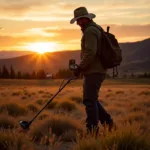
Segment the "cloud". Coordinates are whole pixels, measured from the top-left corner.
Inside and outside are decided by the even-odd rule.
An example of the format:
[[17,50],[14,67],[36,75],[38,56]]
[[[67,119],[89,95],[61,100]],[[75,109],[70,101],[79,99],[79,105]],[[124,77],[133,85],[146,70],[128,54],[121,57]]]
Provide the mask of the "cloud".
[[37,0],[1,0],[0,4],[0,8],[1,16],[3,15],[5,16],[9,15],[14,16],[23,16],[24,14],[29,12],[33,10],[37,10],[38,11],[44,8],[44,7],[47,8],[47,6],[53,6],[53,2],[57,2],[57,0],[43,0],[45,1]]
[[[82,33],[79,28],[66,28],[68,27],[61,28],[55,27],[55,28],[50,26],[48,29],[48,27],[44,28],[32,28],[27,30],[23,33],[18,33],[10,35],[6,34],[0,35],[0,49],[2,49],[4,47],[25,46],[25,43],[40,42],[54,42],[61,45],[65,45],[63,46],[67,48],[70,46],[71,49],[74,49],[74,47],[80,47],[80,42],[82,35]],[[119,42],[130,42],[144,39],[150,37],[150,24],[140,25],[119,25],[111,24],[110,27],[110,32],[115,35]],[[106,29],[107,25],[108,24],[104,24],[103,26],[102,24],[103,29]],[[72,48],[71,46],[72,44]]]
[[[130,37],[134,37],[132,36],[136,37],[139,37],[150,36],[150,24],[140,25],[112,25],[114,24],[108,26],[110,26],[110,32],[114,33],[119,38]],[[104,29],[106,29],[106,26],[108,25],[103,25]]]
[[110,0],[109,2],[100,1],[96,1],[93,3],[89,1],[86,2],[86,3],[82,0],[73,1],[69,1],[51,0],[43,0],[45,1],[37,0],[1,0],[0,5],[0,18],[12,20],[24,20],[45,21],[67,21],[68,19],[73,17],[73,13],[74,9],[85,4],[89,11],[95,13],[97,17],[105,21],[110,20],[112,24],[114,19],[115,21],[119,20],[119,22],[123,22],[124,24],[124,19],[122,18],[125,18],[125,20],[132,18],[135,16],[138,21],[139,22],[140,22],[140,18],[144,17],[146,21],[149,16],[149,10],[150,4],[149,0],[140,0],[136,1],[136,5],[135,6],[135,1],[114,1]]

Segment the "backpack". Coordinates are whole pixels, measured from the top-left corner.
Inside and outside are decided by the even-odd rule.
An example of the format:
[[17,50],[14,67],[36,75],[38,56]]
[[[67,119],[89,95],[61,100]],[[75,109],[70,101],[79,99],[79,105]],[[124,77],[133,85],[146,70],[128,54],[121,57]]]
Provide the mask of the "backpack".
[[98,45],[98,50],[99,50],[101,51],[97,51],[97,55],[98,55],[102,64],[104,68],[109,69],[113,68],[113,78],[114,76],[114,70],[116,66],[116,72],[118,76],[117,66],[119,66],[121,64],[122,60],[122,51],[120,47],[119,46],[118,40],[117,40],[113,34],[109,33],[109,28],[111,27],[107,27],[107,32],[106,32],[101,28],[98,26],[94,26],[97,28],[101,31],[102,35],[102,38],[100,44],[101,42],[100,48]]

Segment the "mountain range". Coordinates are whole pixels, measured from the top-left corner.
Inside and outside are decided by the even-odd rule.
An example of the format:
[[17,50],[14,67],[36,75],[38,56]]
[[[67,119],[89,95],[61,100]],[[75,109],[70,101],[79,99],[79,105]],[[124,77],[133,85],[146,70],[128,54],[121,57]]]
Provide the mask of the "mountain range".
[[[68,65],[69,59],[75,59],[78,64],[80,60],[80,50],[71,51],[67,50],[69,51],[61,51],[57,52],[45,53],[44,55],[40,55],[36,53],[30,52],[10,52],[0,51],[0,66],[1,68],[4,64],[8,69],[12,65],[15,70],[18,71],[27,72],[31,72],[34,70],[36,71],[40,69],[44,69],[47,73],[51,73],[55,74],[59,69],[67,69]],[[133,42],[129,43],[119,43],[120,46],[122,50],[123,60],[122,64],[119,66],[119,70],[120,74],[129,73],[150,72],[150,38],[149,38],[142,41]],[[2,54],[3,52],[3,56],[6,55],[3,58],[1,54]],[[9,58],[12,57],[14,58]]]

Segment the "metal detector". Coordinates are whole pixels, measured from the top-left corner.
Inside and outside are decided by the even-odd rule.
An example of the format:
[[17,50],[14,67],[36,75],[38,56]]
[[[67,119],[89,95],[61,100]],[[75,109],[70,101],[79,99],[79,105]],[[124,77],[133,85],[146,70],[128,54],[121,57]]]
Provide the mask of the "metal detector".
[[[71,77],[73,78],[69,78],[65,84],[63,84],[65,80],[66,79],[63,80],[58,91],[47,103],[33,118],[33,119],[28,122],[29,121],[19,121],[20,126],[25,130],[29,130],[29,128],[32,123],[36,118],[48,105],[58,94],[59,93],[60,93],[65,86],[71,82],[77,79],[76,77]],[[75,60],[69,60],[69,68],[72,72],[73,70],[74,68],[75,70],[76,63],[75,65]]]

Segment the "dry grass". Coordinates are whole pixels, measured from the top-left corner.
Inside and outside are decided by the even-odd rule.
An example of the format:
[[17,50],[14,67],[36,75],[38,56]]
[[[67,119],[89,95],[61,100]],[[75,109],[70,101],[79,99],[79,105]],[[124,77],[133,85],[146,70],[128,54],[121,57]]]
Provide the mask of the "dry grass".
[[[1,80],[2,85],[0,85],[0,149],[3,150],[7,149],[10,150],[23,150],[27,149],[36,150],[52,150],[55,145],[61,145],[61,141],[70,142],[76,139],[76,131],[80,132],[85,130],[85,109],[82,103],[82,81],[71,83],[73,85],[67,85],[64,90],[59,93],[51,103],[47,107],[36,119],[32,125],[29,132],[25,133],[25,134],[18,132],[19,127],[18,120],[30,120],[48,101],[57,91],[61,81],[59,80],[46,83],[44,80],[39,87],[38,81],[25,81]],[[106,81],[103,85],[99,94],[99,100],[102,104],[112,116],[117,125],[119,125],[119,129],[116,133],[102,134],[104,131],[102,127],[100,127],[100,138],[96,139],[92,136],[86,137],[78,137],[76,142],[71,144],[74,146],[70,150],[74,149],[77,150],[125,150],[148,150],[149,145],[146,143],[150,141],[150,119],[150,85],[143,84],[137,85],[129,83],[119,83],[113,80],[114,81]],[[138,128],[136,128],[136,124],[138,124]],[[7,146],[5,145],[7,140]],[[28,148],[24,148],[25,145]]]
[[31,142],[26,135],[22,134],[20,134],[16,131],[13,131],[13,132],[10,130],[6,131],[1,129],[0,132],[0,149],[3,150],[23,150],[27,149],[32,150],[34,149],[34,145]]
[[105,133],[103,136],[101,133],[101,136],[96,138],[95,137],[94,135],[82,136],[79,134],[77,139],[77,143],[74,149],[72,150],[149,150],[150,146],[149,140],[147,135],[142,133],[139,128],[135,125],[132,126],[128,125],[127,125],[122,128],[121,126],[118,131],[116,131],[112,133]]
[[0,112],[7,111],[9,112],[7,113],[11,116],[15,116],[24,115],[28,112],[27,111],[23,106],[19,104],[13,103],[12,102],[10,103],[7,102],[6,104],[2,104],[0,107]]
[[[77,121],[65,116],[61,115],[55,115],[55,116],[53,115],[48,118],[44,119],[45,120],[39,121],[37,122],[38,126],[37,125],[32,128],[31,133],[31,134],[35,141],[40,141],[45,135],[48,136],[49,136],[49,131],[51,128],[52,132],[53,133],[58,137],[61,136],[61,139],[64,140],[67,139],[68,140],[69,139],[70,140],[75,139],[75,135],[76,131],[80,131],[82,130],[82,126]],[[67,138],[67,134],[70,136],[69,137],[68,139]],[[69,134],[67,133],[66,132],[69,132]],[[70,134],[71,132],[71,136]]]
[[17,126],[17,122],[16,124],[15,119],[10,116],[9,116],[5,114],[1,114],[0,117],[0,127],[3,129],[12,129],[16,127]]
[[63,101],[59,103],[58,102],[57,108],[60,109],[65,110],[63,111],[68,111],[68,112],[72,111],[76,109],[76,104],[74,102],[65,100],[66,101]]
[[80,104],[81,102],[82,104],[82,97],[73,96],[72,98],[71,96],[71,100],[75,102]]

